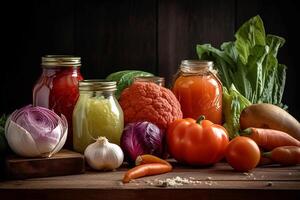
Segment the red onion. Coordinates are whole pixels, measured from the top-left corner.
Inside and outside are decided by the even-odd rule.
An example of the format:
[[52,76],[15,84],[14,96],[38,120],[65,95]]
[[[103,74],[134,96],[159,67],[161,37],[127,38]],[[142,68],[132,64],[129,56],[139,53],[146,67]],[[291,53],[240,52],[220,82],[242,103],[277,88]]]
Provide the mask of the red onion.
[[50,156],[57,152],[61,149],[65,142],[67,133],[67,121],[64,116],[60,117],[53,111],[43,107],[33,107],[31,104],[13,112],[8,119],[6,123],[5,132],[6,137],[9,145],[14,152],[22,156],[30,157],[41,156]]

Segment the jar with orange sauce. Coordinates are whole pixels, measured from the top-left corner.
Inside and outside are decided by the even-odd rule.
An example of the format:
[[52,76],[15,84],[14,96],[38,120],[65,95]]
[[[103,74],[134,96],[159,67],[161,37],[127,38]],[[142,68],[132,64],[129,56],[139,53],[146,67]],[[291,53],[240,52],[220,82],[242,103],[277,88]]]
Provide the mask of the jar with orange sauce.
[[184,118],[191,118],[198,119],[199,115],[204,115],[206,119],[207,119],[217,124],[222,124],[222,85],[216,74],[216,72],[213,68],[213,61],[197,60],[183,60],[180,67],[176,77],[174,81],[172,90],[175,95],[180,103]]

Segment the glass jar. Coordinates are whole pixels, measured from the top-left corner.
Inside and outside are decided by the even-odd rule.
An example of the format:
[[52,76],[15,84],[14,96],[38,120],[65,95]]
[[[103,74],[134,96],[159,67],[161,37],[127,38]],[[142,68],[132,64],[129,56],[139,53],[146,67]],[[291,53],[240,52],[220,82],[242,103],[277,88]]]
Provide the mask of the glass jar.
[[114,93],[116,90],[116,81],[96,80],[84,80],[79,82],[79,90],[80,94],[77,102],[73,112],[73,144],[74,150],[78,152],[83,153],[86,147],[90,144],[94,142],[96,138],[100,136],[104,136],[111,142],[119,145],[121,136],[123,130],[124,124],[123,112],[119,104],[114,95]]
[[72,150],[73,139],[72,138],[72,115],[74,107],[79,95],[78,88],[78,81],[82,80],[83,78],[80,72],[81,58],[68,55],[49,55],[42,57],[42,65],[43,71],[40,77],[34,86],[33,91],[33,105],[45,107],[55,111],[59,115],[63,114],[66,118],[68,122],[68,133],[67,140],[64,147]]
[[164,87],[165,85],[165,79],[163,77],[153,76],[141,76],[137,77],[134,77],[133,82],[141,82],[139,81],[146,82],[151,82],[155,83],[160,86]]
[[201,115],[204,115],[206,118],[214,123],[221,124],[222,122],[222,85],[219,79],[217,78],[216,73],[213,69],[213,61],[195,60],[183,60],[174,82],[172,90],[175,95],[180,103],[184,118],[188,118],[188,117],[196,119]]

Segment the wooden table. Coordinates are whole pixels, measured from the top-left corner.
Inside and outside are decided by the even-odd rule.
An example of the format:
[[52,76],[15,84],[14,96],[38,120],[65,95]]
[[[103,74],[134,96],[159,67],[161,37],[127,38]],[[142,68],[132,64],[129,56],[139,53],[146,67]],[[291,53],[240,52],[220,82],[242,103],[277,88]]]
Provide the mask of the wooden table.
[[[37,199],[41,199],[45,200],[50,199],[69,199],[73,200],[78,199],[134,199],[173,199],[182,199],[186,200],[191,199],[232,199],[263,199],[267,200],[278,199],[300,199],[300,165],[291,167],[281,167],[277,166],[267,167],[259,167],[249,173],[234,172],[226,163],[219,163],[212,167],[200,168],[188,168],[180,166],[175,166],[174,172],[161,175],[142,178],[128,184],[123,184],[121,181],[125,168],[119,169],[113,172],[101,172],[89,171],[84,174],[65,176],[12,181],[4,181],[0,182],[0,199],[28,199],[32,200]],[[191,180],[194,183],[185,184],[178,186],[167,186],[160,184],[158,180],[164,180],[168,178],[173,178],[177,176]]]

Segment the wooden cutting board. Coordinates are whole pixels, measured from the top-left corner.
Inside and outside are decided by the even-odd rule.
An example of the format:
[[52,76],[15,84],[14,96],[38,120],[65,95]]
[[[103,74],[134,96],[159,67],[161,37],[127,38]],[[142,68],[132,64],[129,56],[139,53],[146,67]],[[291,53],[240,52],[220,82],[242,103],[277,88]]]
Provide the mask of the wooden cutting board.
[[23,179],[41,177],[57,176],[84,173],[85,169],[84,155],[72,151],[63,149],[59,152],[53,156],[49,158],[25,158],[19,157],[15,155],[9,155],[6,159],[6,177],[9,179]]

